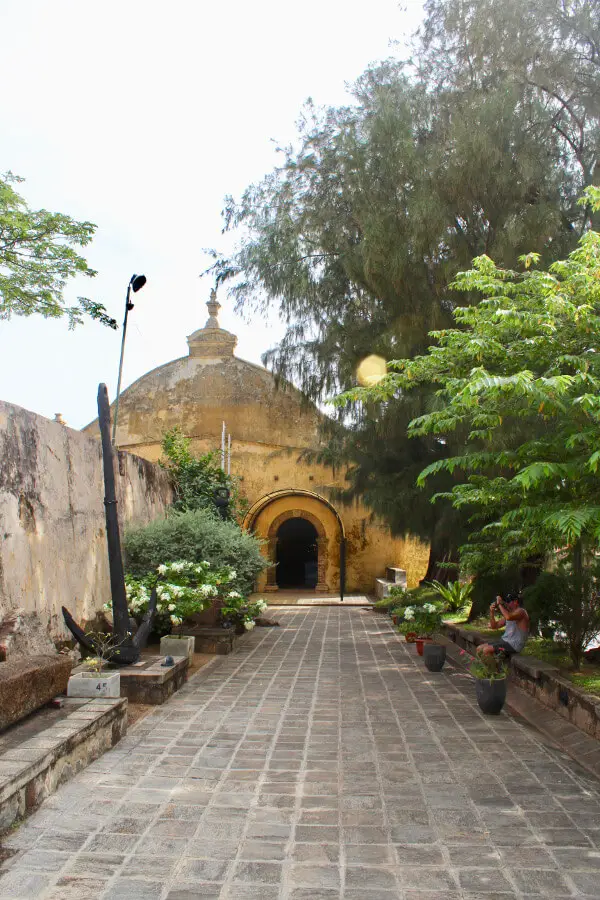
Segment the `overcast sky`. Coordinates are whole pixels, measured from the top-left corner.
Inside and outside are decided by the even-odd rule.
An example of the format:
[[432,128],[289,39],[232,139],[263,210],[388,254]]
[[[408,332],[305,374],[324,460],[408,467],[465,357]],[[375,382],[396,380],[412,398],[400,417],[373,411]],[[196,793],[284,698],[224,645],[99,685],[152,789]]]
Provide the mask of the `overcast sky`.
[[[220,215],[225,194],[236,195],[278,164],[273,144],[292,141],[300,108],[308,96],[318,104],[345,103],[345,84],[354,80],[369,63],[391,55],[389,42],[411,34],[420,22],[422,0],[361,0],[306,0],[301,4],[271,0],[224,0],[220,2],[135,0],[0,0],[0,85],[0,172],[11,170],[27,179],[18,188],[32,206],[59,211],[98,224],[97,235],[85,254],[98,276],[69,285],[67,296],[71,303],[81,294],[102,302],[121,323],[127,282],[134,272],[146,274],[149,283],[137,296],[128,331],[123,383],[124,387],[152,368],[187,353],[186,336],[205,323],[210,281],[198,277],[209,262],[201,248],[222,246]],[[78,429],[95,417],[97,383],[105,381],[114,397],[121,335],[90,321],[70,333],[65,322],[33,317],[0,321],[0,398],[49,417],[60,411],[69,425]],[[237,355],[256,363],[282,332],[277,320],[242,322],[222,297],[221,325],[239,335]]]

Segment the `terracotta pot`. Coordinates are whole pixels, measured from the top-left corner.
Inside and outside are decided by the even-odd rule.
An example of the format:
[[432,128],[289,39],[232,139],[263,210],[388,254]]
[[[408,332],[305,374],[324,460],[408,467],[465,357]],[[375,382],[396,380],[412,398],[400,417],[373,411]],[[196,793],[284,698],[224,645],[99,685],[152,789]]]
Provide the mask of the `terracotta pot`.
[[424,644],[430,642],[430,638],[416,638],[415,642],[418,655],[422,656],[423,652]]
[[214,628],[220,625],[221,609],[225,604],[225,600],[218,598],[212,601],[210,606],[206,609],[189,617],[189,622],[199,626]]
[[398,616],[395,614],[393,614],[391,618],[392,618],[392,621],[393,625],[397,626],[398,624]]
[[405,635],[405,641],[409,643],[414,643],[417,639],[417,634],[414,632],[407,632]]

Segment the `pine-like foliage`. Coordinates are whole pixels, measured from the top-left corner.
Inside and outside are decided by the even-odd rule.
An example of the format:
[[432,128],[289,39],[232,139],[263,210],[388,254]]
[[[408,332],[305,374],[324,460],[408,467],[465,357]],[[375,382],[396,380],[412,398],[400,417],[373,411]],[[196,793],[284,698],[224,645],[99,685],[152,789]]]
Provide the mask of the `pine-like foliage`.
[[[548,263],[567,254],[590,222],[590,210],[576,206],[576,198],[591,179],[600,139],[595,69],[599,30],[596,5],[589,0],[570,3],[547,0],[485,0],[435,0],[427,5],[427,18],[409,61],[390,60],[368,69],[353,87],[346,107],[319,109],[309,103],[302,114],[296,146],[283,148],[281,166],[245,191],[240,201],[227,200],[225,226],[241,235],[237,251],[226,259],[215,254],[214,272],[244,310],[278,311],[288,327],[283,340],[264,357],[277,375],[294,381],[311,399],[321,401],[353,386],[358,362],[372,352],[390,359],[422,353],[428,345],[427,332],[451,325],[453,306],[477,300],[468,283],[459,298],[448,287],[459,271],[469,268],[474,257],[486,254],[509,268],[526,252],[540,252]],[[464,437],[457,432],[444,444],[425,435],[420,442],[407,443],[406,424],[436,401],[425,386],[418,395],[396,397],[394,404],[352,402],[339,415],[345,429],[325,425],[327,444],[321,459],[350,466],[344,499],[360,497],[399,531],[410,531],[432,542],[432,559],[454,559],[465,518],[448,505],[431,512],[431,489],[416,491],[413,477],[423,466],[455,451]],[[441,471],[435,489],[451,488],[452,475]],[[442,577],[434,567],[427,575]]]

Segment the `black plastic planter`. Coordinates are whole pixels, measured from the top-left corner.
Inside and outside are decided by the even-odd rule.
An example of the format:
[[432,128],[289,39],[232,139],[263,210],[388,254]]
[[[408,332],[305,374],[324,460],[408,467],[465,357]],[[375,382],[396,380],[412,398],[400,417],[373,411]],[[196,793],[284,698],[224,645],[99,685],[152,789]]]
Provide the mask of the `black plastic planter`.
[[498,715],[501,711],[505,703],[507,691],[507,679],[503,678],[490,680],[476,678],[476,694],[479,705],[483,713],[489,715]]
[[446,660],[446,648],[445,646],[433,643],[425,643],[423,650],[423,657],[426,668],[432,672],[436,672],[441,671]]

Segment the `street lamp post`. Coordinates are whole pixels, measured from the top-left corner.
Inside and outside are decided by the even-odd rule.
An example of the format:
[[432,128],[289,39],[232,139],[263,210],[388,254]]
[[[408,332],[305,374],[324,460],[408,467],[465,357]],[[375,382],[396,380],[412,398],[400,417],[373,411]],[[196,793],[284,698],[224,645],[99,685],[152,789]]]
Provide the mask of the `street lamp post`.
[[133,309],[134,305],[130,300],[130,294],[132,290],[135,294],[145,285],[147,278],[143,275],[134,275],[131,278],[127,290],[121,348],[117,387],[116,393],[112,437],[112,445],[115,446],[117,425],[119,402],[125,344],[128,316],[129,311]]

